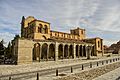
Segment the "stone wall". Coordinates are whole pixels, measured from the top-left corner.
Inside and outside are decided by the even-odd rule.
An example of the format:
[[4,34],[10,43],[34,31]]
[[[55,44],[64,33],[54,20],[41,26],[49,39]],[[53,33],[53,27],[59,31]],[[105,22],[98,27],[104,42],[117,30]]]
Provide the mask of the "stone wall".
[[20,39],[16,40],[18,41],[17,48],[18,52],[17,55],[17,62],[18,64],[27,63],[31,63],[32,61],[32,52],[33,44],[31,43],[34,43],[30,40],[27,40],[23,39],[25,40]]

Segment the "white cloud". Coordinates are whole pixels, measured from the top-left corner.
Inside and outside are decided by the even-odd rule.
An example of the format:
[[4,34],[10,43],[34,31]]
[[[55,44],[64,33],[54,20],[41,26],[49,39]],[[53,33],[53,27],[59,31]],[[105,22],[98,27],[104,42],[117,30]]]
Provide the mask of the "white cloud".
[[[12,1],[8,0],[0,0],[0,23],[0,33],[2,33],[2,35],[0,35],[1,38],[5,38],[5,40],[9,41],[10,40],[13,38],[13,35],[21,33],[20,32],[20,23],[22,15],[27,16],[31,15],[36,17],[35,18],[47,21],[51,23],[51,29],[67,32],[68,31],[72,28],[78,27],[84,23],[85,24],[81,27],[87,29],[87,35],[91,37],[96,36],[102,37],[103,39],[107,40],[113,37],[114,34],[115,36],[113,40],[109,41],[110,44],[111,43],[120,39],[119,35],[120,35],[120,12],[119,10],[120,6],[120,1],[118,0],[29,0],[29,2],[26,0],[16,0]],[[107,44],[109,43],[105,40],[105,44]],[[8,34],[10,38],[8,40]],[[110,36],[111,34],[112,36]],[[3,36],[4,34],[4,37]]]
[[8,32],[3,32],[5,33],[0,33],[0,41],[3,40],[4,40],[5,44],[3,45],[7,46],[8,45],[8,41],[13,39],[14,36],[15,35]]
[[101,1],[101,2],[98,8],[94,14],[95,15],[92,15],[91,19],[88,19],[92,22],[94,22],[92,24],[94,25],[93,28],[98,28],[96,29],[111,31],[119,31],[120,29],[119,24],[120,26],[120,20],[119,22],[120,16],[120,10],[119,12],[120,5],[119,4],[120,2],[117,0],[112,1],[114,0],[104,0],[106,1]]

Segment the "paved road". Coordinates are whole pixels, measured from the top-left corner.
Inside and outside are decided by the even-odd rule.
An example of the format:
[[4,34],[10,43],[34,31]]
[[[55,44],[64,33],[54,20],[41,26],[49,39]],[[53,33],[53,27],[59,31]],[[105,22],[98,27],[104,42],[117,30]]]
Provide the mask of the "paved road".
[[104,74],[93,79],[94,80],[120,80],[120,68],[118,68],[114,70],[109,72],[109,73]]
[[54,74],[55,75],[57,69],[58,71],[59,72],[63,72],[67,71],[71,72],[71,66],[73,70],[76,69],[78,69],[82,71],[82,66],[83,66],[85,70],[86,67],[90,67],[104,65],[114,62],[118,61],[118,59],[120,60],[120,58],[114,58],[113,59],[109,59],[98,61],[90,62],[82,64],[78,64],[70,66],[67,66],[55,68],[42,70],[29,72],[22,73],[18,74],[14,74],[10,75],[0,76],[0,80],[8,80],[8,79],[11,75],[12,79],[13,80],[20,80],[24,78],[24,79],[28,79],[31,78],[36,77],[36,74],[39,73],[39,76],[44,76]]

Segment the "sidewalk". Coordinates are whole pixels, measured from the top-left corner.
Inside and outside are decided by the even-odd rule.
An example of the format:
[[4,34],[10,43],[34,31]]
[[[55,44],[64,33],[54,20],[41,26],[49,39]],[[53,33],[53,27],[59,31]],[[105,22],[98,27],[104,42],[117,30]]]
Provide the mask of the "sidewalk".
[[110,57],[104,57],[97,59],[93,58],[90,60],[86,60],[86,58],[72,59],[66,60],[68,59],[64,60],[60,60],[56,62],[55,61],[41,62],[35,62],[31,64],[19,65],[0,65],[0,75],[16,74],[27,72],[36,71],[45,69],[49,69],[59,67],[67,66],[79,64],[87,63],[91,62],[104,60],[114,58],[118,58],[118,56],[114,56]]

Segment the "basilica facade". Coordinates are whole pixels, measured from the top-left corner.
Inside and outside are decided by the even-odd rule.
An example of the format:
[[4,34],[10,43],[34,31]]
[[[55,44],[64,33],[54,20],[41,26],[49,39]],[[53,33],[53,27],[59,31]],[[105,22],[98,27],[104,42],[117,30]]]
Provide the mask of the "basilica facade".
[[26,19],[23,15],[21,23],[21,37],[13,40],[13,52],[16,58],[18,64],[25,63],[39,62],[44,61],[55,61],[67,59],[75,59],[83,57],[85,57],[88,59],[92,56],[102,56],[103,54],[103,39],[99,38],[100,37],[92,38],[86,38],[85,29],[82,29],[78,27],[75,29],[70,30],[70,33],[61,32],[57,31],[50,30],[50,23],[45,21],[35,19],[33,16],[28,16]]

